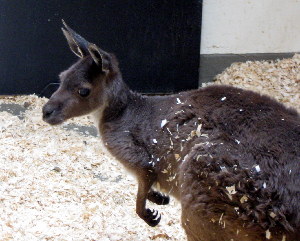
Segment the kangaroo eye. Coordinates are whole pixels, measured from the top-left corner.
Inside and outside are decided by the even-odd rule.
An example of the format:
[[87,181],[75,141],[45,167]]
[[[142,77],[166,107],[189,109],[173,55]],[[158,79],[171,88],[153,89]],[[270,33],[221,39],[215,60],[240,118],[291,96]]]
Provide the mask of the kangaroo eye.
[[87,97],[90,93],[90,89],[84,88],[80,89],[79,88],[78,92],[81,97]]

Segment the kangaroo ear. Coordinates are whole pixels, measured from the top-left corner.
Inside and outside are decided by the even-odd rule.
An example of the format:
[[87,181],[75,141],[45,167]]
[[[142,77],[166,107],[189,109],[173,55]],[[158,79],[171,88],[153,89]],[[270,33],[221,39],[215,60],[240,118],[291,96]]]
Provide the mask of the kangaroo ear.
[[110,63],[110,55],[106,52],[102,50],[94,44],[89,44],[88,49],[89,53],[93,59],[96,64],[100,67],[101,67],[102,71],[105,72],[109,71]]
[[88,55],[89,53],[88,48],[89,42],[87,41],[73,30],[62,20],[63,24],[65,28],[62,28],[62,30],[66,38],[70,48],[71,49],[73,53],[75,53],[78,57],[83,58],[83,57]]

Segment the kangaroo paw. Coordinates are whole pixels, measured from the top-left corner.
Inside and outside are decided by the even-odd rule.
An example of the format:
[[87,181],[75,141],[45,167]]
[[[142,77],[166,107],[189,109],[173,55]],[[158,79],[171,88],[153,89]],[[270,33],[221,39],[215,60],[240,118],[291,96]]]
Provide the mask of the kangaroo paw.
[[159,224],[157,223],[159,223],[161,219],[161,215],[159,215],[158,211],[154,210],[146,209],[146,212],[143,218],[146,223],[150,226],[153,227],[157,225]]
[[169,196],[168,196],[156,191],[150,191],[148,194],[147,199],[152,202],[158,205],[165,205],[169,204],[170,199]]

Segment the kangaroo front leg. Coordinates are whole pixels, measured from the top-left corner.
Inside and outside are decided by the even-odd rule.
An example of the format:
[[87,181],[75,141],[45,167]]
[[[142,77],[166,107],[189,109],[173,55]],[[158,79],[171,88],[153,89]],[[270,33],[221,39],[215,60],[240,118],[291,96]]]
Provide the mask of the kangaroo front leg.
[[160,221],[161,219],[161,215],[158,216],[158,211],[152,210],[146,208],[146,202],[148,195],[150,189],[154,181],[147,177],[143,177],[143,179],[139,180],[138,185],[138,190],[136,204],[136,212],[140,218],[142,218],[148,225],[153,227],[157,225]]

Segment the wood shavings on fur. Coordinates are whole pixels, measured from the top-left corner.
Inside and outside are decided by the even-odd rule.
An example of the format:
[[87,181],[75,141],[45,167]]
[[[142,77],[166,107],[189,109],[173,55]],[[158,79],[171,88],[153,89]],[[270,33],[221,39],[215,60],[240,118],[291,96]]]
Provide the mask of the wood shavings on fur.
[[175,159],[178,161],[182,158],[181,157],[179,154],[174,154]]
[[[135,210],[137,183],[124,169],[119,163],[101,149],[99,138],[78,133],[74,130],[67,130],[60,126],[53,127],[42,121],[41,112],[42,106],[48,100],[32,96],[12,96],[8,97],[0,97],[0,105],[4,103],[14,103],[22,106],[27,102],[23,120],[5,111],[0,111],[0,204],[1,217],[0,222],[0,240],[94,240],[101,241],[134,240],[187,240],[180,224],[180,205],[171,197],[171,205],[159,206],[148,203],[148,207],[157,209],[163,215],[160,224],[154,228],[150,227],[136,215]],[[83,126],[92,124],[90,117],[82,117],[67,121],[64,125],[73,124]]]
[[197,137],[200,137],[201,135],[202,124],[199,124],[197,128],[196,133]]
[[255,165],[255,170],[258,172],[262,171],[261,170],[259,165]]
[[232,200],[232,195],[236,194],[237,192],[235,188],[235,185],[231,186],[226,187],[228,193],[226,193],[230,200]]
[[267,239],[271,239],[271,233],[268,229],[266,232],[266,237]]
[[161,124],[161,128],[162,128],[169,122],[165,119],[163,120],[162,120]]
[[245,195],[243,195],[240,199],[240,201],[242,204],[248,201],[248,197]]
[[276,216],[277,215],[273,212],[270,212],[269,216],[270,215],[271,218],[272,216],[273,220]]
[[178,98],[176,98],[177,104],[182,104],[181,100]]

